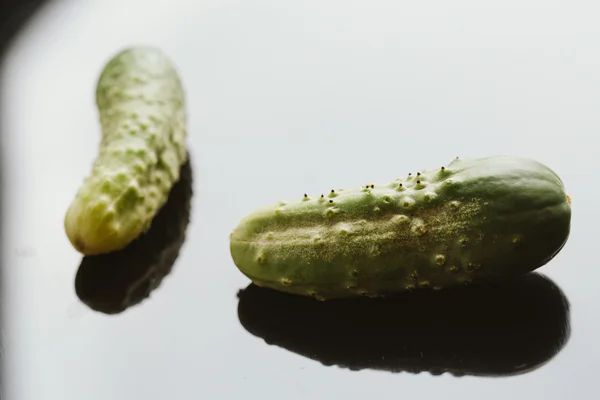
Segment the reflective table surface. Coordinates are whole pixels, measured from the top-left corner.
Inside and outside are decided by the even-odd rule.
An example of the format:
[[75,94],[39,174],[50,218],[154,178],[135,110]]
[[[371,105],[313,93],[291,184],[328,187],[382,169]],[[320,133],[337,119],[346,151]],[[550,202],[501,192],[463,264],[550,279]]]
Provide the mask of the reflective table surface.
[[[596,241],[600,215],[600,189],[596,186],[600,97],[598,4],[525,0],[488,3],[467,0],[422,2],[314,0],[214,1],[111,0],[92,2],[50,1],[24,27],[5,56],[0,73],[1,126],[3,134],[4,384],[8,400],[184,399],[504,399],[592,399],[600,357],[596,343],[600,333]],[[298,196],[392,179],[411,171],[445,164],[457,157],[482,157],[509,153],[537,159],[558,172],[574,202],[570,239],[557,257],[534,273],[495,286],[407,294],[385,300],[362,299],[325,303],[257,288],[232,264],[228,236],[241,218],[258,207]],[[148,234],[123,251],[99,257],[82,257],[70,244],[64,232],[63,217],[99,149],[100,129],[93,91],[104,63],[121,48],[141,44],[159,45],[177,65],[186,89],[189,162]]]

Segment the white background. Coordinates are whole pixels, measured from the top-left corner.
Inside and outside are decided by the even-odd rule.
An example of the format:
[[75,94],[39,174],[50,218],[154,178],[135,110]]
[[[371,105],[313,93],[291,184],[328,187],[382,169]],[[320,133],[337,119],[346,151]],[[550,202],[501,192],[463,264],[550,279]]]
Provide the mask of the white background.
[[[597,137],[600,131],[600,4],[592,1],[523,0],[484,1],[472,0],[366,0],[217,0],[114,0],[92,1],[52,1],[25,28],[7,54],[0,75],[5,190],[4,217],[7,328],[6,335],[8,398],[16,400],[184,399],[253,398],[275,399],[430,398],[541,399],[592,398],[600,352],[589,346],[600,336],[597,308],[598,257],[596,253],[599,212]],[[236,314],[236,291],[249,283],[230,262],[228,236],[241,217],[256,207],[308,193],[393,179],[410,171],[445,164],[457,156],[476,157],[509,153],[537,158],[561,175],[574,202],[571,240],[556,259],[542,269],[566,292],[573,305],[573,337],[553,362],[532,374],[501,380],[441,377],[321,368],[315,362],[261,342],[241,329]],[[187,240],[173,273],[145,304],[113,318],[92,312],[78,302],[72,281],[81,256],[72,249],[63,231],[63,215],[92,163],[100,136],[94,93],[96,80],[106,61],[121,49],[138,43],[160,46],[178,67],[186,88],[189,117],[189,145],[194,165],[194,213]]]

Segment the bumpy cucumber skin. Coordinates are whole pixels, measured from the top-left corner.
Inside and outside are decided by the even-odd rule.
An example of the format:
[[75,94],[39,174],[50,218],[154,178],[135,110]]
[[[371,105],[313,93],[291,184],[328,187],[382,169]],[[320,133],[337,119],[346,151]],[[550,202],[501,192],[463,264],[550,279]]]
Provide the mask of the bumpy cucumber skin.
[[532,271],[545,264],[556,255],[567,241],[570,231],[571,206],[562,181],[550,168],[532,159],[508,156],[496,156],[469,160],[456,159],[446,167],[418,172],[386,184],[373,184],[350,190],[332,190],[329,194],[313,197],[308,196],[289,202],[282,202],[254,211],[244,218],[230,235],[230,252],[237,268],[257,285],[295,294],[310,295],[320,300],[359,296],[376,297],[418,288],[438,289],[474,282],[496,280]]
[[69,240],[78,251],[86,255],[101,254],[121,249],[149,228],[150,222],[166,201],[170,189],[179,178],[179,169],[186,159],[186,139],[187,133],[184,91],[176,69],[165,54],[158,49],[150,47],[134,47],[122,51],[114,56],[107,64],[99,77],[96,93],[96,101],[99,111],[102,135],[99,153],[93,165],[91,173],[84,181],[65,215],[64,225]]
[[191,201],[193,193],[193,172],[189,156],[181,169],[179,181],[174,184],[168,196],[168,200],[153,219],[150,229],[123,249],[109,253],[83,257],[75,278],[75,291],[78,298],[92,310],[108,314],[118,314],[140,303],[150,296],[151,292],[158,288],[163,280],[171,271],[185,240],[187,227],[190,221]]

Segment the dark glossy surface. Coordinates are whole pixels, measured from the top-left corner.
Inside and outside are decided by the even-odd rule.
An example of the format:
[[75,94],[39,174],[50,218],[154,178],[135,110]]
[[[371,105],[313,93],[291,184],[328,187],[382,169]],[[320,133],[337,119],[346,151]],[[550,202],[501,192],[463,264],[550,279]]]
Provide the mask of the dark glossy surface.
[[[600,104],[598,3],[511,0],[490,4],[473,0],[412,2],[384,1],[144,1],[138,0],[90,2],[67,0],[50,3],[27,25],[7,53],[0,75],[1,128],[3,135],[3,299],[7,400],[181,399],[445,399],[478,400],[523,399],[534,400],[593,399],[600,360],[597,286],[600,276],[596,254],[600,196],[596,181]],[[232,265],[227,236],[246,212],[274,201],[374,181],[392,180],[412,170],[442,165],[457,157],[514,154],[544,161],[562,177],[573,200],[572,236],[560,253],[537,273],[490,288],[423,293],[381,301],[364,299],[348,302],[321,303],[257,289]],[[63,229],[64,214],[96,154],[100,131],[94,101],[96,78],[107,59],[122,47],[139,43],[160,45],[179,67],[188,94],[190,179],[183,182],[155,225],[162,227],[120,254],[85,259],[70,246]]]
[[566,343],[570,335],[569,304],[561,290],[550,280],[535,272],[509,281],[493,284],[456,288],[435,292],[425,291],[403,294],[383,299],[360,299],[317,302],[309,298],[288,295],[251,285],[239,293],[238,317],[245,329],[266,342],[318,361],[327,366],[335,365],[352,370],[372,369],[394,372],[429,373],[437,375],[447,372],[455,376],[508,376],[532,370],[549,361]]

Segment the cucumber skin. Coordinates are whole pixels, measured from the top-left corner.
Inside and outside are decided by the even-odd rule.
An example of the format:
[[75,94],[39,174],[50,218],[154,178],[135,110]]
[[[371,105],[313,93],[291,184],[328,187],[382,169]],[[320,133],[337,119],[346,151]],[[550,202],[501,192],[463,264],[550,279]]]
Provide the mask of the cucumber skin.
[[360,296],[376,297],[418,288],[438,289],[464,284],[502,279],[532,271],[547,263],[562,249],[570,233],[571,206],[562,181],[550,168],[534,160],[508,155],[466,160],[456,159],[444,168],[420,172],[383,185],[370,185],[355,189],[335,191],[313,198],[307,196],[290,202],[282,202],[256,210],[245,217],[230,235],[230,253],[237,268],[257,285],[295,294],[310,295],[320,300]]
[[65,216],[64,225],[67,236],[76,250],[85,255],[103,254],[121,249],[148,229],[153,218],[166,201],[173,184],[179,180],[179,171],[186,159],[186,139],[187,133],[184,91],[176,69],[164,53],[154,47],[132,47],[117,53],[105,66],[98,80],[96,92],[96,102],[99,112],[102,134],[99,152],[93,164],[91,173],[83,182]]

